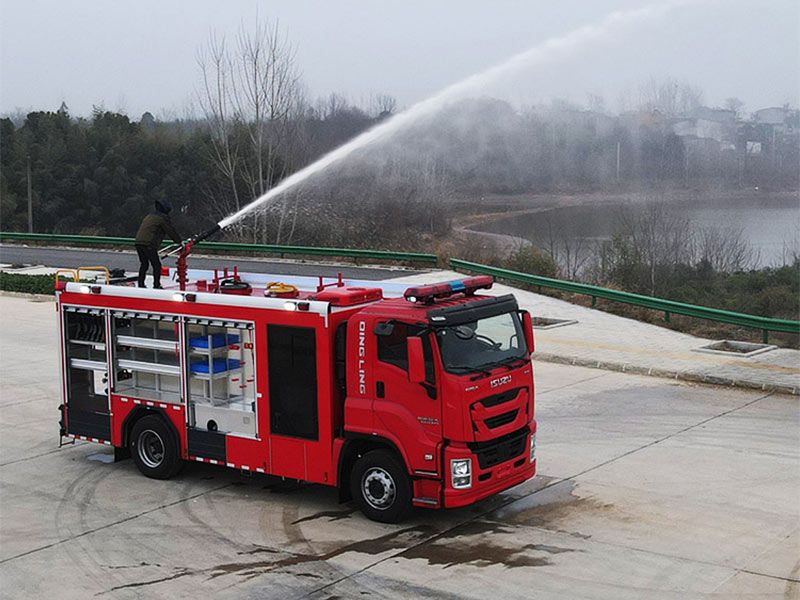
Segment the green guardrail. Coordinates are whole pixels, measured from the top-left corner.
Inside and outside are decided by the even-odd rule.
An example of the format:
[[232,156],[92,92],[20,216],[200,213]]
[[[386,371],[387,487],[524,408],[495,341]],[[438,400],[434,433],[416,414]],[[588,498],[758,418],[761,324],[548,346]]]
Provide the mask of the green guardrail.
[[[594,307],[598,298],[647,308],[663,312],[666,322],[675,314],[762,330],[764,343],[768,343],[769,332],[800,334],[800,321],[777,319],[694,305],[575,282],[548,278],[457,259],[450,259],[450,268],[495,276],[498,278],[567,292],[590,296]],[[295,255],[380,259],[390,261],[415,262],[437,264],[437,256],[433,254],[356,249],[327,248],[227,242],[200,242],[198,248],[218,251],[275,254],[280,256]],[[133,246],[135,242],[133,238],[60,234],[0,232],[0,241],[19,241],[57,243],[96,246]]]
[[590,296],[594,307],[598,298],[653,309],[664,313],[667,322],[672,314],[676,314],[762,330],[764,343],[768,343],[769,331],[800,334],[800,321],[771,318],[694,305],[591,285],[523,273],[457,259],[450,259],[450,266],[454,269],[489,275],[502,279],[573,293]]
[[[358,249],[292,246],[227,242],[212,242],[204,241],[195,246],[200,249],[229,252],[248,252],[278,255],[282,258],[287,255],[342,257],[356,259],[375,259],[392,261],[436,264],[438,259],[435,254]],[[96,246],[133,246],[135,242],[134,238],[99,236],[91,236],[59,234],[0,232],[0,241],[44,242]],[[164,242],[165,246],[172,242]]]

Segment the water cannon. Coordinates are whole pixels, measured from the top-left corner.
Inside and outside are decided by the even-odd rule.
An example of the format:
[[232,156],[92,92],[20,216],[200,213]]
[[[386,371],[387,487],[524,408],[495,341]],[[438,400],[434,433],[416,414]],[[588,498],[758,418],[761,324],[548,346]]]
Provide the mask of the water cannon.
[[222,227],[218,222],[215,226],[208,230],[190,237],[178,244],[171,245],[163,249],[160,253],[162,257],[169,257],[177,254],[177,278],[179,285],[181,291],[185,290],[188,279],[187,272],[187,257],[191,252],[195,244],[207,239],[212,236],[221,231]]
[[218,222],[214,227],[202,233],[196,235],[189,239],[194,244],[201,242],[221,231],[222,229],[221,225]]
[[162,249],[160,253],[162,257],[168,257],[177,254],[188,254],[192,247],[196,244],[207,239],[223,229],[219,223],[213,227],[206,231],[188,238],[179,244],[173,244]]

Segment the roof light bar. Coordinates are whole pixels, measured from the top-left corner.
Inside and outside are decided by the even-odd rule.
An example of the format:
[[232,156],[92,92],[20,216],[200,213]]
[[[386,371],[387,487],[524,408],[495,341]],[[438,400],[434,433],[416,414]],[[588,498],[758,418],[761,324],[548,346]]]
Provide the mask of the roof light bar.
[[489,276],[477,276],[449,282],[408,288],[404,293],[404,297],[408,302],[430,304],[436,299],[445,298],[461,293],[467,296],[473,295],[478,289],[490,289],[493,284],[493,277]]

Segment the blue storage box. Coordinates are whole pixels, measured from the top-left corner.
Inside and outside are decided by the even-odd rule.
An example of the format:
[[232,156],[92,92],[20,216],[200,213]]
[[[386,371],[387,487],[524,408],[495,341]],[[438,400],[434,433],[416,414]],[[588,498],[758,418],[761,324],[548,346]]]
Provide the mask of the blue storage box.
[[[218,334],[213,334],[211,337],[212,348],[216,348],[239,343],[239,335],[225,334],[220,333]],[[193,337],[189,339],[189,347],[205,349],[209,347],[208,342],[209,344],[208,336],[203,336],[199,337]]]
[[[218,373],[239,368],[240,366],[240,361],[235,359],[214,358],[213,361],[213,373]],[[192,373],[209,373],[209,365],[208,361],[197,361],[191,363],[190,368]]]

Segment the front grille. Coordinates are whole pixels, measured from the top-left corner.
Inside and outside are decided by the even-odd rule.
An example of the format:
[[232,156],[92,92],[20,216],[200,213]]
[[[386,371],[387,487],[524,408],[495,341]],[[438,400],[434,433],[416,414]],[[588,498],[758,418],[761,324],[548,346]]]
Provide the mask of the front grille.
[[487,442],[475,442],[466,444],[469,448],[477,457],[480,468],[485,469],[517,457],[526,451],[526,443],[529,432],[527,428],[523,429]]
[[516,388],[504,392],[486,397],[478,401],[481,404],[486,408],[489,408],[516,398],[521,388]]
[[516,408],[515,410],[492,417],[485,419],[484,422],[488,428],[493,429],[505,425],[514,421],[519,411]]

